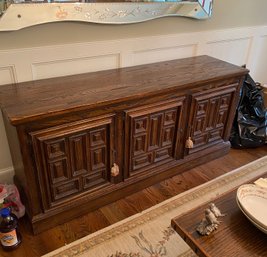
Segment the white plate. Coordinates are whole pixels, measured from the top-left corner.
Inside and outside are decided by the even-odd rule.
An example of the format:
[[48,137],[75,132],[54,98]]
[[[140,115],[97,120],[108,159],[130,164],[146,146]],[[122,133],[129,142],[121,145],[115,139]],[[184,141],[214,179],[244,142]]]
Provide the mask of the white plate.
[[239,202],[237,197],[236,200],[236,201],[239,208],[248,219],[252,224],[253,222],[253,226],[254,225],[260,230],[266,234],[267,234],[267,230],[262,227],[253,220],[242,208],[241,204]]
[[251,184],[247,184],[239,187],[237,191],[237,199],[242,208],[242,212],[243,211],[256,223],[262,228],[264,228],[264,230],[267,230],[267,189],[259,187],[255,185]]

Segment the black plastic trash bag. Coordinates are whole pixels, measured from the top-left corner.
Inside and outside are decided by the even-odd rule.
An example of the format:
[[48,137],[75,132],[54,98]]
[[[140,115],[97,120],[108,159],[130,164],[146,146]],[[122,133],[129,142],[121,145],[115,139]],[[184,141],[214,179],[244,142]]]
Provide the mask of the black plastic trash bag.
[[231,144],[233,148],[251,148],[261,146],[266,143],[267,131],[267,113],[264,104],[264,100],[262,91],[258,83],[255,83],[249,74],[246,77],[241,90],[240,100],[238,106],[232,128],[230,139]]

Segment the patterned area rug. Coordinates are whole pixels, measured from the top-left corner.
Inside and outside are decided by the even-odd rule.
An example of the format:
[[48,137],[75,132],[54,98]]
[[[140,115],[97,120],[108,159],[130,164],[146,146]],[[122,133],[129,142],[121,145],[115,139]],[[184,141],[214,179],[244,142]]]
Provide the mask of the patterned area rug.
[[75,256],[84,257],[181,257],[194,257],[196,256],[178,235],[170,226],[171,219],[188,211],[204,203],[209,203],[213,199],[235,187],[264,174],[267,170],[267,156],[230,172],[211,181],[169,199],[141,213],[137,214],[106,228],[101,230],[47,254],[45,257],[71,257]]

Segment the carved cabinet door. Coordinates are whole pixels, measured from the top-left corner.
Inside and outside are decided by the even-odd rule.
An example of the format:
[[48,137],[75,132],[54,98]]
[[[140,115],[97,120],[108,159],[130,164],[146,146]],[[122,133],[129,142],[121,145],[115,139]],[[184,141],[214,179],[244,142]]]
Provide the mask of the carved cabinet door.
[[41,192],[44,208],[48,209],[59,204],[63,203],[71,197],[83,192],[90,192],[98,190],[111,184],[110,170],[113,162],[114,142],[114,115],[106,115],[104,116],[70,123],[38,131],[31,133],[32,140]]
[[153,168],[181,157],[181,143],[183,135],[184,118],[182,109],[183,109],[185,101],[185,97],[182,98],[168,101],[164,101],[157,103],[129,110],[125,112],[126,119],[125,120],[125,161],[124,174],[125,178],[132,177],[141,174],[153,173]]
[[193,148],[188,149],[189,154],[203,149],[212,144],[222,141],[227,141],[228,139],[232,123],[232,118],[229,119],[229,114],[234,112],[230,109],[235,108],[236,90],[238,84],[233,84],[223,88],[215,89],[199,93],[193,94],[192,96],[192,100],[190,118],[188,126],[188,138],[191,137],[193,144]]

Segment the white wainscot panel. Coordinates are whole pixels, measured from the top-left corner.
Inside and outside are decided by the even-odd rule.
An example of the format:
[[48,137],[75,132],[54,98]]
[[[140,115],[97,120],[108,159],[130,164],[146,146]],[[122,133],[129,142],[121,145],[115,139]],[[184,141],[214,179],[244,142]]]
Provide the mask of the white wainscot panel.
[[247,62],[249,54],[251,42],[251,38],[241,38],[237,39],[233,39],[207,42],[207,54],[220,59],[240,66],[241,65],[247,64]]
[[133,52],[133,65],[145,64],[157,62],[170,60],[189,57],[195,56],[197,51],[197,44],[191,44],[187,45],[184,45],[168,47],[152,49],[148,49],[144,50],[136,51]]
[[14,83],[16,82],[15,77],[15,71],[14,66],[7,66],[3,67],[0,67],[0,85],[11,84],[9,83]]
[[267,41],[267,35],[263,36],[262,35],[259,39],[258,49],[257,53],[254,58],[255,58],[254,65],[252,72],[253,78],[263,84],[267,84]]
[[116,54],[103,55],[90,57],[75,58],[71,59],[57,60],[46,62],[33,63],[32,68],[33,78],[34,80],[47,78],[64,76],[84,73],[97,71],[102,70],[106,70],[115,68],[119,68],[120,64],[120,54],[116,53]]

